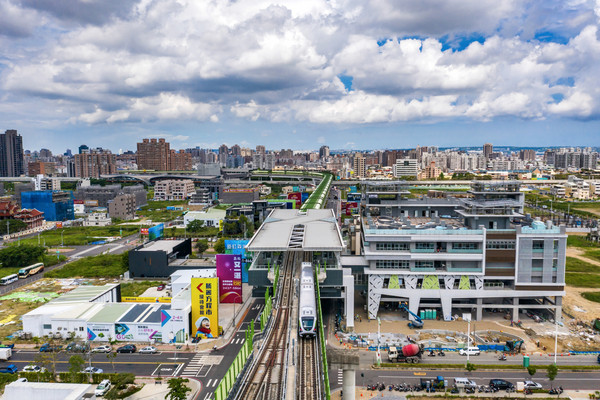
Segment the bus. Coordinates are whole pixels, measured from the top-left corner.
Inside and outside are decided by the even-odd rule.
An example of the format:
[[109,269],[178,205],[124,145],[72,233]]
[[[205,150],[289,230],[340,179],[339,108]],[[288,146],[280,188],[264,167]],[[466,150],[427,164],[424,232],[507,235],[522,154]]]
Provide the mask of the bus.
[[4,277],[0,279],[0,285],[5,286],[10,284],[18,280],[18,276],[17,274],[13,274]]
[[42,263],[37,263],[30,266],[20,269],[18,273],[18,277],[22,279],[33,275],[43,271],[44,269],[44,264]]

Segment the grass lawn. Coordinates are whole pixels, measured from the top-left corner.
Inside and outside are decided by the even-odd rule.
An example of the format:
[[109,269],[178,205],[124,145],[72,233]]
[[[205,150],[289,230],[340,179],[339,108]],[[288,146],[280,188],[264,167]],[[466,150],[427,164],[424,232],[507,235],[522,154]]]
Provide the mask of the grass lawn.
[[590,288],[600,288],[600,275],[596,274],[585,273],[581,273],[567,272],[565,278],[566,284],[577,287]]
[[600,292],[584,292],[580,295],[586,299],[590,301],[596,302],[600,303]]
[[135,281],[137,282],[121,283],[121,295],[125,297],[135,297],[139,296],[145,292],[148,288],[158,286],[159,283],[152,281]]
[[145,218],[153,221],[154,222],[164,222],[173,220],[182,215],[183,215],[183,211],[173,211],[165,209],[168,206],[183,206],[184,211],[187,207],[186,201],[149,201],[147,205],[142,207],[137,213],[140,218]]
[[584,236],[576,235],[569,235],[567,240],[567,244],[569,247],[588,248],[595,248],[600,249],[600,245],[597,244],[593,242],[587,240]]
[[585,273],[600,274],[600,267],[586,262],[576,258],[570,257],[566,257],[566,272],[578,272]]
[[[46,231],[39,235],[40,244],[51,247],[61,245],[61,232],[65,246],[78,245],[85,245],[91,242],[96,241],[98,237],[110,237],[121,236],[127,236],[138,232],[139,227],[126,225],[120,226],[97,227],[75,227]],[[32,238],[20,240],[21,244],[25,244],[38,245],[38,235]]]
[[120,255],[106,254],[80,259],[66,265],[61,269],[48,272],[44,275],[49,278],[63,278],[82,277],[86,278],[103,277],[117,277],[127,271],[127,267],[123,262],[124,256]]
[[4,268],[0,268],[0,277],[3,277],[14,274],[17,274],[20,268],[18,267],[2,267]]
[[600,261],[600,249],[590,249],[585,251],[585,257],[595,260]]
[[216,227],[205,227],[201,230],[197,232],[192,232],[189,230],[185,231],[184,228],[175,228],[172,227],[164,229],[164,236],[167,238],[175,237],[178,238],[184,238],[184,234],[188,237],[195,237],[199,238],[214,237],[218,235],[219,229]]

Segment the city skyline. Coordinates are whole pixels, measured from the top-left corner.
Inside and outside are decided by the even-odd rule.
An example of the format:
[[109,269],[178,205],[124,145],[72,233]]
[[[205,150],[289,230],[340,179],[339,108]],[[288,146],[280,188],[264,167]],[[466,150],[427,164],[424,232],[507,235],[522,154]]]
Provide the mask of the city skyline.
[[431,145],[443,147],[482,145],[486,142],[519,146],[600,146],[600,94],[597,83],[600,53],[598,34],[600,6],[596,1],[498,2],[489,0],[439,4],[433,1],[414,2],[302,1],[279,4],[266,1],[250,5],[241,3],[109,1],[81,1],[77,4],[6,0],[0,7],[0,85],[2,130],[16,129],[23,135],[25,149],[46,147],[56,152],[75,146],[74,141],[116,150],[134,149],[140,139],[164,137],[176,148],[197,147],[216,148],[222,143],[253,147],[260,143],[270,148],[314,149],[325,143],[333,149],[402,148]]

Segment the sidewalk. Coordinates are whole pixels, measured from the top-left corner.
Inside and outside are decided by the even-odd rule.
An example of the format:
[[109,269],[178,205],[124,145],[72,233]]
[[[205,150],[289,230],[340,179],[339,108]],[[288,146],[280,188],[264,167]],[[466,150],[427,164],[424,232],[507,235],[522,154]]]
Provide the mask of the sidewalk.
[[[167,383],[168,379],[163,379],[160,385],[155,384],[155,379],[141,378],[136,380],[137,384],[143,383],[144,387],[138,392],[127,398],[129,400],[163,400],[166,398],[169,391]],[[192,391],[188,393],[187,399],[193,399],[201,391],[201,383],[193,379],[189,379],[188,386],[191,387]]]
[[[430,398],[436,397],[443,398],[444,393],[433,393],[430,395],[424,392],[399,392],[393,391],[391,392],[386,389],[385,391],[368,391],[357,387],[355,395],[356,400],[372,399],[386,399],[390,400],[397,399],[401,399],[405,400],[409,395],[413,398],[425,397]],[[460,398],[496,398],[501,397],[506,399],[511,398],[513,399],[524,398],[523,393],[513,393],[509,396],[507,393],[477,393],[469,395],[464,395]],[[591,390],[587,391],[566,390],[559,398],[569,398],[572,400],[589,400],[589,394],[595,392]],[[342,390],[336,390],[331,393],[331,400],[342,400]],[[525,396],[529,399],[554,397],[550,395],[542,393]]]

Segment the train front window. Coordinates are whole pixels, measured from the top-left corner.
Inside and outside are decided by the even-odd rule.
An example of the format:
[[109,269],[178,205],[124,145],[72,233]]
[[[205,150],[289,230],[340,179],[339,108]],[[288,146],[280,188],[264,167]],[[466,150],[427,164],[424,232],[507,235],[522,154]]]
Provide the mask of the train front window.
[[314,326],[314,318],[310,317],[311,318],[304,317],[306,318],[302,318],[302,326],[304,330],[312,330]]

